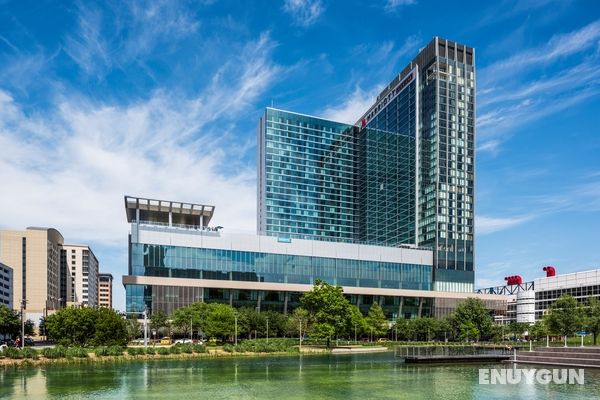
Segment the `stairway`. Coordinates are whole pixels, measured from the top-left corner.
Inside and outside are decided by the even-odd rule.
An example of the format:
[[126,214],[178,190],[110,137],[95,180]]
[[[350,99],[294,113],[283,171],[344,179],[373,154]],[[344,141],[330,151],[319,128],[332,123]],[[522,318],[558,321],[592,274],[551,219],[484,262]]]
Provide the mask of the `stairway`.
[[540,347],[531,352],[526,350],[518,351],[516,357],[516,363],[535,364],[541,364],[561,366],[579,367],[600,368],[600,347]]

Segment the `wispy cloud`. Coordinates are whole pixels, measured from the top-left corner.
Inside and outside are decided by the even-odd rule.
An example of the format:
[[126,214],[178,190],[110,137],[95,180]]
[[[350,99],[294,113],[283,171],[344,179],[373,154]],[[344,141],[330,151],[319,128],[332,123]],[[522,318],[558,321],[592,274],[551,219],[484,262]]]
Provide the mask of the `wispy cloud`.
[[386,11],[390,12],[395,11],[404,6],[413,5],[417,4],[417,0],[387,0],[384,7]]
[[345,101],[337,105],[326,108],[321,115],[325,118],[344,123],[353,124],[357,122],[359,118],[363,115],[374,102],[378,93],[382,90],[382,86],[366,91],[357,86],[351,94],[346,97]]
[[502,217],[492,217],[481,215],[475,217],[475,228],[478,235],[484,235],[504,230],[520,225],[529,221],[534,217],[530,215],[526,216]]
[[482,151],[491,150],[496,155],[503,141],[508,139],[515,128],[568,108],[590,98],[598,96],[600,91],[600,19],[572,32],[554,35],[547,43],[538,47],[526,49],[481,70],[479,74],[479,117],[478,121],[479,147]]
[[[70,237],[96,241],[106,245],[121,242],[125,231],[119,199],[126,193],[169,198],[210,203],[226,211],[215,216],[221,225],[253,230],[255,219],[255,168],[236,161],[244,157],[248,146],[230,146],[234,125],[228,124],[239,112],[250,108],[255,100],[274,80],[281,67],[272,63],[269,56],[274,45],[266,34],[246,45],[243,51],[215,73],[212,84],[195,98],[186,99],[158,90],[148,99],[123,106],[97,103],[79,95],[57,96],[56,108],[29,116],[7,91],[0,91],[0,147],[4,150],[0,156],[0,177],[5,195],[0,197],[0,207],[10,208],[12,213],[3,217],[2,225],[20,227],[26,224],[56,226]],[[237,164],[233,175],[227,165]]]
[[77,11],[77,29],[64,38],[64,50],[81,69],[84,74],[101,80],[111,68],[119,68],[132,62],[142,62],[158,47],[163,52],[172,47],[173,43],[196,32],[201,24],[195,17],[195,13],[182,3],[161,0],[157,1],[149,1],[118,3],[108,3],[105,9],[90,3],[79,3]]
[[321,0],[285,0],[283,7],[283,11],[292,16],[296,25],[304,27],[307,27],[315,23],[324,11],[324,7]]

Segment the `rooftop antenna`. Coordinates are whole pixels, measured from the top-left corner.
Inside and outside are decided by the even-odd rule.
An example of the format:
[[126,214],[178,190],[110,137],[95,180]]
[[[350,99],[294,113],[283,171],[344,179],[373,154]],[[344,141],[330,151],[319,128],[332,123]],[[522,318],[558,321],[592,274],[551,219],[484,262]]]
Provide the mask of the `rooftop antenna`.
[[274,108],[274,101],[272,98],[271,103],[271,108]]

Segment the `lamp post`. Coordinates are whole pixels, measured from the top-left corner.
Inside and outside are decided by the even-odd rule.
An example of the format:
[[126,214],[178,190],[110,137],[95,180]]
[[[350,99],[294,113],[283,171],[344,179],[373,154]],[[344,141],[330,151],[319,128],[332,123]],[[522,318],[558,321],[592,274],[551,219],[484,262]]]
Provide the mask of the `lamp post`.
[[357,324],[355,321],[354,328],[354,335],[355,341],[354,341],[356,345],[357,339]]
[[266,324],[267,328],[266,335],[266,341],[268,345],[269,339],[269,320],[270,319],[266,318]]
[[299,319],[299,352],[301,352],[302,340],[302,321],[303,320]]
[[234,312],[235,324],[235,335],[234,342],[235,340],[235,345],[236,347],[238,342],[237,333],[237,328],[238,316],[237,311],[235,314]]
[[24,311],[27,301],[26,299],[22,299],[21,304],[21,349],[23,349],[24,347],[25,325],[25,320]]

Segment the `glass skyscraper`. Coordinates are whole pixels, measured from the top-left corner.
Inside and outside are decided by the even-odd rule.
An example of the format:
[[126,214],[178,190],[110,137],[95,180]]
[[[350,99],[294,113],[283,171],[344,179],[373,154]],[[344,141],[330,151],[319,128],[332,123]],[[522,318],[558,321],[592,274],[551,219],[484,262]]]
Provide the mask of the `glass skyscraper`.
[[474,48],[436,37],[425,47],[379,95],[375,103],[353,126],[268,108],[259,124],[259,157],[258,222],[259,232],[269,235],[366,243],[389,246],[412,245],[431,248],[434,252],[433,289],[448,291],[472,291],[474,278],[474,205],[475,77]]

